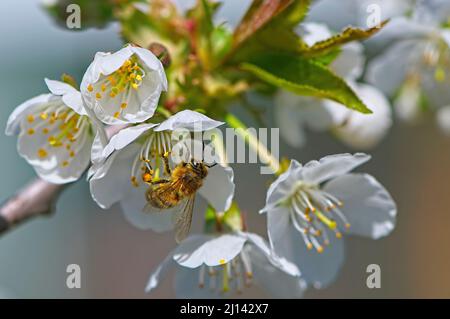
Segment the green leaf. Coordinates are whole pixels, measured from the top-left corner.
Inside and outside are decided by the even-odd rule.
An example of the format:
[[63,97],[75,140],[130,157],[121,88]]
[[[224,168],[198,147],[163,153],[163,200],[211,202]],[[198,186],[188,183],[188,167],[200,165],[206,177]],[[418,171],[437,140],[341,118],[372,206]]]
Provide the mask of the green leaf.
[[233,202],[230,208],[224,213],[223,218],[223,223],[227,226],[233,231],[242,231],[243,229],[243,223],[241,215],[240,210],[236,202]]
[[302,20],[305,16],[308,10],[311,0],[255,0],[242,21],[234,33],[233,52],[233,61],[245,61],[251,56],[260,52],[267,52],[267,50],[271,50],[291,52],[298,52],[308,47],[295,32],[294,29]]
[[271,1],[263,0],[254,0],[252,4],[249,8],[243,19],[237,27],[234,34],[234,45],[235,47],[239,46],[254,34],[268,23],[278,14],[282,11],[294,1],[290,0],[275,0]]
[[385,21],[379,26],[371,28],[366,30],[358,28],[349,27],[340,33],[322,41],[315,43],[313,46],[302,49],[302,55],[307,56],[315,56],[324,55],[329,53],[337,49],[341,46],[347,43],[354,41],[360,40],[364,40],[370,37],[381,30],[381,28],[386,25],[388,21]]
[[211,35],[211,43],[212,49],[213,61],[221,61],[230,50],[232,46],[232,35],[230,31],[224,25],[220,25],[215,27]]
[[215,209],[211,206],[209,205],[206,210],[205,213],[205,220],[204,229],[205,233],[212,233],[216,231],[216,214]]
[[371,113],[371,111],[358,97],[345,81],[333,73],[324,66],[310,59],[285,53],[267,53],[258,55],[249,62],[241,65],[242,69],[252,73],[259,78],[275,86],[286,89],[298,94],[330,99],[342,104],[351,109],[364,113]]

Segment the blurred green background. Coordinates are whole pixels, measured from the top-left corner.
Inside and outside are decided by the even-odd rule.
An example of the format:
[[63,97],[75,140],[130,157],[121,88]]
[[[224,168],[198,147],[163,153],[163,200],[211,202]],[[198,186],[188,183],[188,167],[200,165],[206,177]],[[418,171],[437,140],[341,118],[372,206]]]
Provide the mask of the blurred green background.
[[[397,123],[385,140],[372,152],[373,160],[360,169],[372,174],[387,187],[398,204],[398,223],[393,235],[378,241],[347,237],[347,259],[337,281],[325,290],[310,290],[305,297],[314,298],[450,298],[450,208],[450,138],[444,136],[435,125],[432,117],[415,126]],[[116,297],[125,298],[174,297],[169,277],[156,292],[145,296],[144,290],[149,274],[175,245],[172,233],[158,234],[136,230],[126,222],[117,206],[109,211],[101,211],[90,198],[87,184],[84,179],[66,189],[59,202],[54,217],[35,220],[0,238],[0,297],[43,298],[101,298]],[[22,101],[46,91],[44,77],[58,79],[62,72],[70,73],[80,80],[85,69],[97,51],[115,50],[121,47],[117,25],[110,25],[105,29],[74,32],[59,28],[40,6],[37,0],[22,1],[2,0],[0,4],[0,98],[1,104],[0,127],[4,129],[9,113]],[[237,185],[236,197],[249,219],[250,230],[265,235],[265,218],[256,213],[264,204],[268,176],[259,175],[259,165],[234,165]],[[16,139],[0,133],[0,198],[7,198],[34,176],[33,169],[16,153]],[[280,152],[303,162],[330,154],[352,151],[344,147],[327,134],[310,134],[307,147],[298,151],[283,145]],[[366,266],[373,263],[380,264],[382,271],[382,288],[370,290],[366,286]],[[73,263],[80,264],[82,273],[82,289],[71,289],[66,288],[66,266]],[[199,203],[194,221],[194,232],[201,229],[201,213],[205,205]],[[266,297],[259,291],[252,287],[243,297]]]

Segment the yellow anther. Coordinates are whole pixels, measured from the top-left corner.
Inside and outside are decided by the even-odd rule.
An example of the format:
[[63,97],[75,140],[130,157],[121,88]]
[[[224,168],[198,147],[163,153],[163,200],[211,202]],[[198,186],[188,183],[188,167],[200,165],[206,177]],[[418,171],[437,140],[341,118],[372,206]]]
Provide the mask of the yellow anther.
[[27,120],[29,123],[33,123],[34,121],[34,116],[30,114],[30,115],[27,116]]
[[248,279],[252,279],[253,277],[253,273],[251,272],[246,272],[246,275]]
[[136,80],[141,81],[142,81],[142,76],[141,75],[137,75],[136,78]]
[[308,243],[306,246],[307,249],[310,250],[314,247],[313,246],[311,243]]
[[110,85],[115,85],[116,81],[115,79],[111,74],[109,77],[108,75],[108,81],[112,84]]
[[69,156],[71,157],[75,157],[75,152],[74,151],[70,151]]
[[132,83],[131,85],[133,89],[137,90],[139,87],[136,83]]
[[142,175],[142,177],[143,181],[148,183],[149,182],[152,180],[152,177],[150,173],[146,173]]
[[115,112],[114,114],[114,118],[119,118],[120,114],[119,112]]
[[69,162],[68,161],[64,161],[62,164],[63,167],[67,167],[69,164]]
[[27,133],[30,135],[32,135],[36,132],[35,131],[33,128],[29,128],[31,129],[28,129]]
[[87,88],[89,92],[92,92],[94,89],[92,85],[93,84],[89,84]]
[[37,153],[40,158],[44,158],[47,157],[48,154],[46,150],[41,148],[40,148]]
[[323,247],[319,245],[319,246],[316,247],[316,249],[318,253],[322,253],[324,249]]
[[338,239],[342,238],[342,233],[340,232],[336,232],[336,238],[338,238]]
[[102,96],[98,91],[96,94],[96,99],[101,99],[102,97]]
[[125,109],[127,107],[127,103],[123,102],[125,103],[122,103],[120,107],[121,109]]
[[219,264],[222,265],[226,263],[225,258],[224,260],[223,258],[219,260]]
[[46,120],[48,118],[48,114],[44,112],[43,111],[40,115],[40,117],[42,120]]
[[116,94],[115,95],[112,91],[109,95],[111,98],[115,98]]
[[351,225],[350,223],[346,223],[345,226],[346,229],[348,229],[352,226]]
[[44,134],[48,134],[49,133],[49,129],[47,128],[43,128],[42,133]]
[[335,221],[330,219],[323,214],[319,211],[315,211],[314,213],[320,221],[324,224],[329,228],[333,230],[336,229],[337,225]]
[[132,176],[130,180],[131,180],[131,184],[135,187],[138,187],[139,185],[137,181],[137,178],[134,176]]
[[57,140],[54,136],[50,136],[48,139],[49,144],[53,146],[57,143]]
[[131,78],[129,79],[133,79],[136,78],[136,74],[135,73],[131,73],[129,77]]

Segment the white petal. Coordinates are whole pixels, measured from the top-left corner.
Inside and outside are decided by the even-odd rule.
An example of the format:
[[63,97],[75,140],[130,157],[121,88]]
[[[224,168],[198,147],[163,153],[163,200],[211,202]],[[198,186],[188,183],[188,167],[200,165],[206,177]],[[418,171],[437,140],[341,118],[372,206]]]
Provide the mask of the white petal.
[[302,175],[304,181],[316,184],[318,184],[336,177],[345,174],[368,161],[371,157],[368,155],[363,153],[347,154],[337,154],[324,157],[318,161],[311,161],[304,165],[301,171]]
[[102,73],[101,66],[105,57],[111,55],[111,53],[97,52],[92,63],[88,67],[82,79],[80,86],[80,90],[85,98],[88,98],[88,107],[93,108],[93,102],[92,95],[90,95],[87,89],[89,85],[98,81],[101,73]]
[[157,232],[162,232],[170,230],[173,228],[173,220],[174,216],[180,209],[178,206],[171,209],[148,211],[143,209],[148,205],[145,195],[148,186],[141,183],[140,187],[136,188],[134,187],[126,194],[120,202],[121,207],[126,219],[135,227],[142,230],[148,230],[150,229]]
[[196,131],[194,132],[204,131],[215,128],[223,124],[223,122],[215,121],[204,115],[200,113],[194,111],[188,110],[184,110],[175,114],[168,119],[162,122],[158,127],[153,130],[158,131],[171,130],[182,129],[186,129],[190,131]]
[[51,94],[42,94],[26,101],[17,107],[11,114],[8,119],[5,132],[6,135],[17,135],[20,131],[20,123],[24,116],[28,115],[32,110],[32,108],[36,107],[42,104],[49,102],[50,99],[53,98]]
[[213,167],[209,169],[208,174],[204,181],[203,186],[199,189],[199,193],[207,200],[209,204],[215,208],[219,212],[223,212],[227,211],[230,207],[233,199],[235,187],[234,180],[234,175],[233,171],[231,167],[224,167],[218,164]]
[[442,131],[443,131],[447,134],[450,134],[450,106],[446,106],[441,108],[437,111],[436,118],[437,116],[437,122]]
[[287,171],[280,175],[270,186],[267,193],[266,202],[266,206],[260,210],[260,213],[265,213],[270,209],[276,206],[281,201],[287,197],[291,194],[296,183],[301,177],[301,173],[302,165],[295,160],[291,160],[290,166]]
[[179,245],[174,252],[173,258],[179,265],[190,268],[196,268],[203,264],[210,266],[217,266],[227,263],[238,255],[241,251],[247,239],[238,235],[226,234],[215,238],[207,235],[198,235],[190,236]]
[[130,181],[131,175],[131,168],[134,160],[140,148],[139,145],[131,144],[126,148],[114,153],[103,163],[99,166],[95,173],[91,178],[90,183],[90,189],[92,197],[100,207],[105,209],[110,207],[115,203],[123,199],[129,192],[131,187],[133,187]]
[[280,258],[273,253],[263,238],[256,234],[248,233],[243,233],[243,236],[247,238],[250,243],[254,245],[251,249],[252,252],[258,252],[262,253],[265,257],[266,261],[268,262],[278,270],[290,276],[300,276],[300,272],[298,268],[293,264],[282,258]]
[[293,105],[292,101],[303,97],[296,96],[292,93],[284,90],[278,90],[275,96],[274,103],[275,101],[274,116],[277,127],[279,127],[281,135],[286,142],[288,144],[293,147],[301,147],[305,144],[306,140],[304,129],[304,122],[301,117],[303,109],[301,105]]
[[55,95],[62,96],[68,94],[75,93],[73,92],[78,92],[75,88],[68,84],[64,82],[53,80],[52,80],[45,78],[45,82],[50,92]]
[[63,102],[77,113],[80,115],[87,115],[87,113],[84,107],[83,101],[81,96],[81,92],[76,91],[75,92],[67,94],[62,97]]
[[341,52],[337,58],[332,62],[331,67],[334,72],[345,79],[354,80],[358,79],[363,73],[365,65],[364,47],[361,43],[357,42],[352,42],[342,47]]
[[121,130],[111,138],[109,142],[105,147],[102,153],[102,157],[106,158],[115,151],[122,149],[128,145],[133,142],[142,135],[142,134],[156,126],[158,124],[139,124],[141,125],[132,126]]
[[366,174],[347,174],[336,178],[329,182],[324,186],[324,190],[335,196],[344,203],[344,207],[341,209],[351,225],[348,233],[369,237],[375,239],[388,235],[394,228],[397,209],[395,203],[389,194],[383,186],[371,176]]
[[[79,179],[89,166],[90,160],[90,146],[93,140],[89,137],[84,146],[81,147],[74,158],[69,158],[68,154],[58,154],[56,163],[58,164],[52,169],[48,170],[39,166],[35,166],[36,173],[44,180],[54,184],[64,184],[73,182]],[[65,160],[70,161],[69,165],[65,167],[60,166]]]
[[306,283],[303,279],[288,274],[271,263],[266,256],[256,249],[250,249],[249,254],[252,264],[252,269],[255,280],[257,284],[273,297],[278,298],[301,298],[306,288]]
[[367,71],[367,77],[368,82],[378,88],[390,97],[392,97],[405,79],[407,74],[414,68],[418,56],[417,52],[421,52],[423,43],[422,41],[414,40],[403,40],[390,47],[386,52],[375,58],[369,63]]
[[168,86],[167,79],[165,73],[164,68],[160,60],[150,51],[146,49],[138,47],[131,47],[131,48],[136,55],[146,64],[149,69],[156,71],[159,75],[160,79],[162,82],[162,89],[167,92]]
[[413,13],[413,18],[417,21],[425,25],[438,25],[447,22],[447,20],[450,15],[450,3],[445,0],[428,0],[426,1],[417,1],[415,9]]
[[[184,267],[177,265],[175,272],[175,294],[177,298],[186,299],[217,299],[227,297],[230,295],[224,293],[220,288],[223,281],[223,272],[220,268],[216,267],[215,270],[217,272],[215,276],[208,276],[208,269],[205,269],[204,282],[204,286],[202,289],[199,285],[200,268],[193,269]],[[216,289],[210,289],[210,280],[214,280]]]
[[297,31],[303,36],[303,40],[308,46],[312,46],[318,42],[325,40],[331,37],[333,35],[327,26],[328,25],[318,23],[308,22],[310,23],[305,23],[300,26],[302,28],[301,29]]
[[372,114],[363,114],[359,112],[346,109],[343,105],[332,101],[325,101],[324,105],[335,118],[335,127],[333,131],[343,142],[352,147],[360,149],[368,149],[375,146],[386,134],[392,125],[392,114],[391,107],[387,98],[377,88],[367,85],[359,84],[354,87],[355,91],[362,100],[373,112]]
[[323,131],[329,128],[331,124],[331,118],[327,110],[323,108],[322,104],[320,99],[300,96],[284,90],[279,90],[275,96],[274,101],[276,107],[274,111],[275,120],[280,129],[280,133],[289,145],[296,147],[301,147],[305,143],[304,128],[307,127],[316,131]]
[[91,153],[91,160],[94,165],[93,165],[95,170],[97,166],[97,164],[99,164],[106,159],[103,156],[104,147],[105,147],[104,143],[102,139],[102,134],[97,129],[92,146]]
[[283,208],[277,208],[268,212],[268,230],[271,243],[276,254],[296,264],[300,271],[304,280],[312,284],[317,288],[321,288],[331,283],[336,277],[344,259],[343,240],[331,240],[330,245],[325,247],[324,251],[320,254],[314,250],[308,250],[300,233],[291,224],[288,210]]
[[170,269],[170,268],[174,263],[172,254],[169,254],[164,260],[153,272],[150,277],[144,292],[148,293],[155,289],[159,285],[161,280],[167,275],[167,273]]

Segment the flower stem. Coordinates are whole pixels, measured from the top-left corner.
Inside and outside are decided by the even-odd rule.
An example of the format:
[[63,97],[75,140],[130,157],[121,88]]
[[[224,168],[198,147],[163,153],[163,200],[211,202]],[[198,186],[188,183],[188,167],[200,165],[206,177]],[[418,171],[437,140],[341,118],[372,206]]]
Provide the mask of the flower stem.
[[240,120],[236,117],[230,113],[225,116],[225,120],[228,124],[232,128],[236,129],[236,134],[238,134],[253,150],[257,152],[259,156],[261,161],[269,165],[274,174],[280,174],[280,164],[278,160],[271,153],[264,144],[261,143],[255,135],[251,134],[245,124]]

